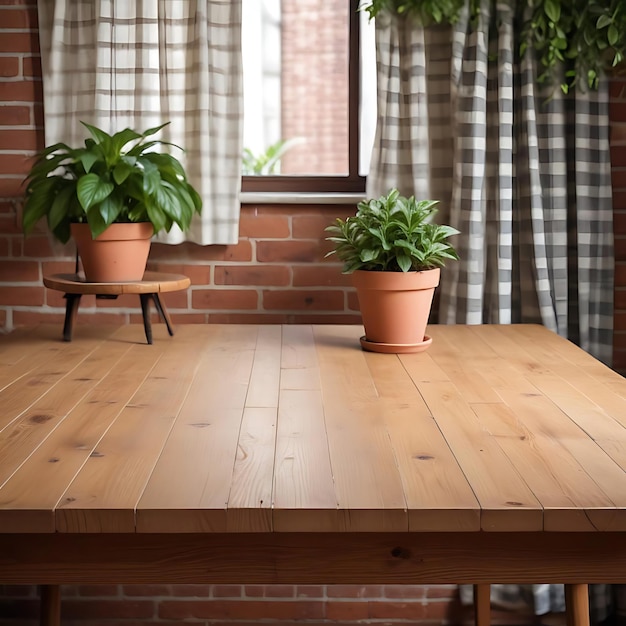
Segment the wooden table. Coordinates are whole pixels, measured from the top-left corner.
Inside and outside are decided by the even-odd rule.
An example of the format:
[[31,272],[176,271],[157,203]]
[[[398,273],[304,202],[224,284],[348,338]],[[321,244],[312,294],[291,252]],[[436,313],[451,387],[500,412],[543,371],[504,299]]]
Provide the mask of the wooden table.
[[81,296],[87,294],[95,294],[96,298],[115,299],[120,295],[127,294],[135,294],[139,295],[146,339],[148,344],[152,344],[152,330],[150,318],[150,302],[152,301],[161,319],[165,322],[169,335],[173,336],[174,332],[170,317],[164,304],[160,298],[160,293],[176,291],[187,289],[190,284],[190,280],[187,276],[176,274],[146,271],[142,281],[114,283],[100,283],[88,282],[78,274],[56,274],[44,277],[43,282],[47,288],[64,292],[66,301],[66,311],[63,332],[63,339],[71,342],[74,322],[77,314]]
[[433,346],[424,353],[398,356],[363,352],[359,346],[360,326],[181,326],[174,340],[147,346],[136,343],[142,327],[88,328],[73,343],[59,343],[50,327],[18,331],[0,341],[0,583],[47,585],[45,624],[58,623],[58,583],[400,584],[471,583],[484,591],[488,583],[567,583],[573,624],[588,624],[584,583],[626,583],[626,381],[579,349],[539,326],[430,326]]

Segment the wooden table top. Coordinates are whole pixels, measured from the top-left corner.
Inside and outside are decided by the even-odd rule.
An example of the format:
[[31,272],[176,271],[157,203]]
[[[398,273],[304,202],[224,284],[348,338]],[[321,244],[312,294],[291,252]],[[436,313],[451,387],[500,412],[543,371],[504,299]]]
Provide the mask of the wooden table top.
[[360,326],[180,325],[174,338],[164,337],[151,346],[143,343],[141,326],[89,328],[72,343],[59,342],[55,326],[22,329],[0,339],[0,533],[134,533],[327,532],[626,531],[626,380],[570,343],[539,326],[431,326],[432,348],[421,354],[391,355],[363,352],[359,346]]

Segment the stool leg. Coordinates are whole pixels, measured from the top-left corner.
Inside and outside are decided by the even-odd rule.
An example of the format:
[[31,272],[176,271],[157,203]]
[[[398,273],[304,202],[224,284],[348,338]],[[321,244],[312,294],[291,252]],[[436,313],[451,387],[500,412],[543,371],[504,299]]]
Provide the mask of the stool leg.
[[140,300],[141,304],[144,327],[146,338],[148,345],[153,343],[152,335],[152,331],[150,317],[150,308],[151,294],[140,294]]
[[491,611],[490,592],[490,584],[473,584],[474,604],[474,620],[475,626],[490,626]]
[[155,307],[161,318],[165,322],[169,335],[173,337],[174,333],[172,326],[171,319],[167,310],[165,306],[161,301],[158,293],[151,294]]
[[66,293],[64,297],[66,300],[66,309],[63,333],[63,339],[68,342],[72,340],[73,325],[76,317],[81,297],[81,294]]
[[40,597],[40,626],[61,626],[61,598],[59,585],[42,585]]
[[567,626],[589,626],[590,622],[588,584],[565,584],[565,590],[566,614],[566,620]]

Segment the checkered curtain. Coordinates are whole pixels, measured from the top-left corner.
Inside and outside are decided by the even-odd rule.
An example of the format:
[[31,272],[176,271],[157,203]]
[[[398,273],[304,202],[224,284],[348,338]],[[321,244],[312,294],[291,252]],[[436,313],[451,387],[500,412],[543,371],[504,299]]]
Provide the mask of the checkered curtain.
[[189,232],[183,234],[177,229],[161,239],[169,244],[189,240],[201,244],[225,244],[238,242],[238,232],[242,129],[241,0],[98,0],[38,0],[43,77],[46,144],[64,141],[71,145],[80,145],[87,134],[80,120],[113,132],[129,127],[141,131],[171,121],[156,137],[183,146],[185,153],[171,147],[171,152],[182,162],[192,183],[203,198],[203,216],[196,217]]
[[538,67],[532,53],[519,60],[520,29],[515,20],[516,3],[483,1],[478,21],[470,23],[467,10],[452,31],[448,28],[422,28],[409,18],[380,14],[376,19],[378,78],[378,124],[367,194],[375,197],[396,186],[404,193],[442,200],[438,221],[452,224],[463,233],[455,240],[462,261],[448,264],[442,275],[439,312],[440,323],[540,323],[572,340],[607,364],[612,356],[613,278],[614,270],[607,81],[598,90],[563,97],[561,90],[537,86]]

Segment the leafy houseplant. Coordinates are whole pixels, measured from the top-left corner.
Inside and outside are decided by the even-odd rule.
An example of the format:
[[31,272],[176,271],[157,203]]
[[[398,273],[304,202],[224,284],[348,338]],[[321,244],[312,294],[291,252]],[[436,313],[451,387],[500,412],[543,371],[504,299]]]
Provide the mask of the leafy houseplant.
[[[128,128],[111,135],[96,127],[82,122],[92,136],[85,140],[84,147],[73,148],[63,143],[57,143],[44,149],[38,156],[26,179],[26,188],[23,212],[23,230],[28,234],[40,219],[45,217],[49,228],[56,238],[65,244],[73,233],[82,230],[76,226],[84,223],[84,228],[92,240],[108,240],[111,227],[120,224],[137,224],[142,226],[148,249],[150,236],[163,230],[169,231],[175,223],[184,231],[189,228],[193,215],[201,211],[202,203],[199,195],[188,181],[181,163],[171,154],[152,151],[157,145],[174,145],[149,138],[163,128],[166,124],[139,133]],[[85,265],[85,257],[79,241],[79,252]],[[135,280],[142,276],[128,279]]]
[[397,189],[393,189],[380,199],[369,199],[359,203],[356,214],[344,220],[339,218],[325,230],[331,234],[327,239],[336,246],[327,256],[335,254],[344,264],[343,273],[351,273],[356,288],[366,333],[361,343],[365,349],[382,352],[417,352],[428,347],[431,340],[424,335],[435,287],[439,284],[440,269],[449,260],[458,259],[457,252],[447,239],[459,232],[450,226],[432,223],[438,201],[402,197]]
[[[598,87],[600,76],[609,68],[623,64],[626,54],[626,6],[623,0],[530,0],[526,2],[518,2],[519,12],[518,19],[523,42],[519,51],[523,55],[529,47],[534,48],[544,69],[538,78],[540,82],[558,80],[564,93],[575,87],[582,89]],[[382,10],[414,16],[423,24],[437,23],[453,24],[458,20],[467,0],[370,0],[363,7],[372,19]],[[470,16],[476,18],[480,9],[480,0],[469,0]]]

